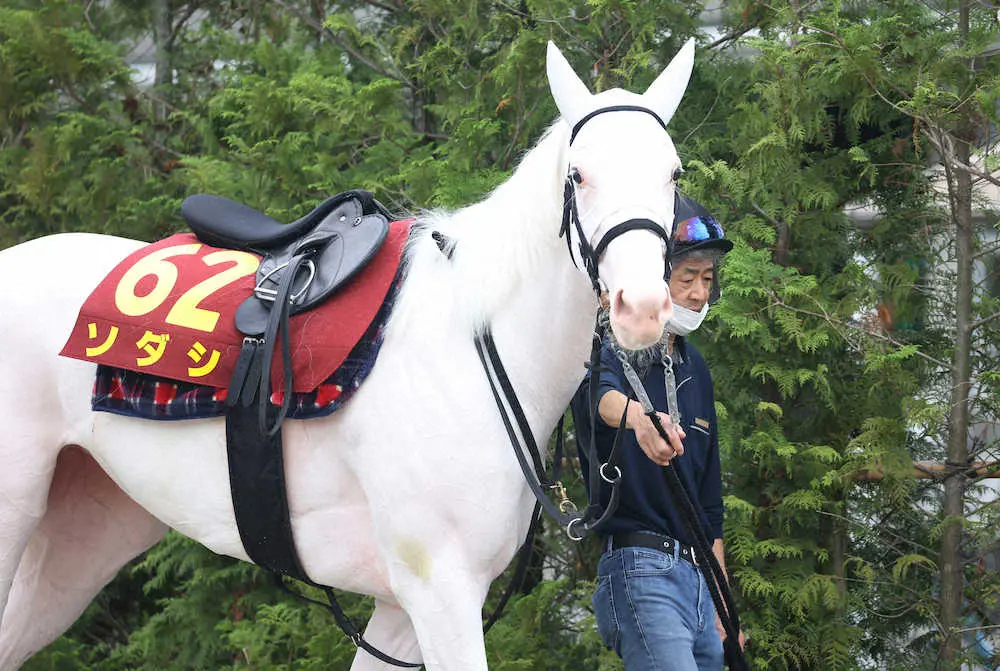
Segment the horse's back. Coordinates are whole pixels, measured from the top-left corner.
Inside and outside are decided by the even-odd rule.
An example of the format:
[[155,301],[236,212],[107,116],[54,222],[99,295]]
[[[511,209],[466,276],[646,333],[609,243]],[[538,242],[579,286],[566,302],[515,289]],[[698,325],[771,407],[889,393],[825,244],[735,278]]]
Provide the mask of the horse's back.
[[82,412],[89,411],[89,387],[93,382],[93,365],[58,356],[72,328],[80,308],[90,293],[113,267],[143,243],[116,237],[75,233],[43,237],[0,251],[0,400],[0,405],[25,420],[33,416],[47,419],[46,425],[52,432],[63,431],[57,419],[66,415],[56,410],[61,407],[65,410],[67,402]]
[[126,256],[140,247],[143,243],[122,238],[82,233],[69,233],[43,237],[0,251],[0,334],[0,344],[9,351],[13,341],[38,343],[39,332],[45,333],[44,342],[51,349],[52,343],[58,343],[56,354],[68,336],[80,307],[97,284]]
[[4,291],[0,296],[5,302],[12,298],[35,308],[46,305],[41,297],[47,295],[50,288],[64,287],[85,298],[97,283],[123,258],[145,243],[119,237],[87,233],[64,233],[37,238],[0,251],[0,277],[9,291]]

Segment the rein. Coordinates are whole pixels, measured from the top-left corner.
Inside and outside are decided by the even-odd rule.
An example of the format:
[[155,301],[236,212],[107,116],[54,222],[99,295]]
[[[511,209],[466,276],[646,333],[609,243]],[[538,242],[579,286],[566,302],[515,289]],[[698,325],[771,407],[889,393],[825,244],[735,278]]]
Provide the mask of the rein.
[[[475,337],[476,348],[516,456],[527,483],[536,499],[535,514],[541,507],[564,528],[570,539],[578,541],[593,531],[618,508],[622,475],[616,463],[627,416],[623,413],[608,461],[600,464],[596,452],[597,391],[601,344],[605,333],[597,320],[589,365],[590,373],[589,398],[591,439],[588,448],[588,505],[583,513],[576,512],[574,504],[567,499],[561,481],[546,477],[538,446],[499,356],[489,326]],[[709,567],[706,583],[726,635],[724,650],[727,664],[732,671],[748,671],[748,666],[739,643],[739,618],[727,581],[702,529],[694,502],[673,467],[668,465],[662,469],[665,483],[672,500],[681,512],[686,529],[695,542],[698,565]],[[630,219],[611,228],[594,248],[583,231],[576,200],[576,173],[571,169],[564,183],[564,207],[559,236],[565,235],[571,259],[578,269],[571,239],[574,228],[578,238],[578,251],[595,293],[600,297],[601,289],[598,266],[601,255],[615,238],[633,230],[648,230],[658,235],[665,243],[665,280],[669,275],[669,257],[672,250],[671,239],[662,227],[649,219]],[[642,399],[644,413],[649,416],[661,438],[669,442],[666,432],[638,377],[627,361],[623,361],[627,378],[637,398]],[[598,114],[615,111],[641,111],[652,115],[665,127],[658,115],[646,108],[631,106],[612,106],[592,112],[579,121],[572,130],[570,145],[584,123]],[[454,242],[435,230],[432,235],[440,250],[450,259],[454,251]],[[608,507],[601,510],[600,500],[601,479],[612,486]],[[677,417],[676,390],[668,390],[668,408],[672,417]],[[545,489],[553,490],[560,499],[558,504],[552,501]],[[562,422],[560,418],[557,446],[562,449]],[[532,462],[530,467],[524,451],[530,455]]]
[[[666,487],[675,507],[679,510],[686,529],[695,540],[693,547],[699,567],[709,566],[710,574],[705,576],[707,586],[726,635],[724,654],[729,668],[733,671],[749,671],[748,666],[739,643],[740,626],[738,613],[725,576],[700,523],[700,512],[672,464],[661,467]],[[622,352],[618,349],[616,353],[623,366],[626,378],[645,415],[649,417],[661,438],[669,444],[669,439],[658,414],[652,405],[639,377]],[[670,374],[666,384],[668,410],[673,422],[679,424],[679,414],[671,367],[672,363],[667,356],[665,364]]]
[[[524,477],[538,504],[564,529],[571,540],[580,541],[616,511],[620,495],[621,472],[616,465],[624,419],[607,462],[601,464],[597,456],[595,441],[591,440],[588,449],[591,464],[589,478],[591,484],[589,502],[583,513],[577,512],[576,506],[567,498],[564,487],[558,478],[546,478],[544,464],[535,438],[497,351],[491,330],[487,327],[484,332],[475,338],[475,345],[495,399],[499,411]],[[601,335],[596,332],[589,366],[595,374],[599,367]],[[611,497],[607,508],[602,511],[599,501],[601,479],[611,485]],[[557,436],[557,453],[561,457],[563,434],[561,419]],[[559,503],[554,502],[545,490],[552,490],[559,499]],[[559,469],[561,458],[555,460],[555,470]],[[532,465],[528,464],[525,452],[531,457]]]

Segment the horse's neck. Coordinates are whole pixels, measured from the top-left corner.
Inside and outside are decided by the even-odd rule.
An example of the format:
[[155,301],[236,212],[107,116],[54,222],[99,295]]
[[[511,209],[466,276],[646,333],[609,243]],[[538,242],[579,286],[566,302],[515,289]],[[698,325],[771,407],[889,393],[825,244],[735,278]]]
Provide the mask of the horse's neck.
[[[408,252],[410,271],[394,310],[391,327],[401,338],[425,351],[470,345],[476,332],[488,326],[493,330],[500,354],[536,432],[547,430],[564,409],[584,371],[596,302],[585,276],[573,266],[564,240],[559,238],[569,128],[559,121],[540,143],[526,155],[512,177],[484,201],[450,214],[430,214],[422,218],[425,230],[414,239]],[[430,230],[438,230],[454,242],[454,256],[448,260],[430,237]],[[450,361],[446,351],[440,365]]]
[[568,131],[560,121],[524,159],[515,174],[485,201],[457,212],[447,224],[456,231],[456,249],[453,261],[456,279],[455,292],[459,311],[470,318],[472,329],[489,326],[493,331],[501,357],[536,432],[547,430],[564,409],[585,371],[583,364],[589,353],[596,299],[585,276],[573,265],[565,241],[558,234],[562,213]]
[[504,311],[525,287],[546,291],[544,274],[555,265],[565,266],[566,259],[552,256],[559,245],[558,230],[562,213],[563,181],[565,177],[568,133],[564,123],[558,121],[536,146],[525,155],[514,174],[482,202],[462,209],[434,223],[443,232],[456,240],[456,246],[452,264],[456,280],[455,291],[459,311],[477,327],[492,321],[497,314]]
[[498,350],[518,396],[540,441],[540,447],[545,450],[545,437],[565,410],[572,395],[586,372],[584,365],[589,356],[597,303],[588,282],[571,264],[565,244],[555,249],[551,265],[528,285],[516,292],[510,305],[495,315],[492,326]]

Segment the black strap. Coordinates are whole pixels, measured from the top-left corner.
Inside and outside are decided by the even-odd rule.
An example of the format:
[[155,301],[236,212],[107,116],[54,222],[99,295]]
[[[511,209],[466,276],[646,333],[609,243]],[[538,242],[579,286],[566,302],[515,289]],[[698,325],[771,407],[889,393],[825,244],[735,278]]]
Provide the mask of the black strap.
[[574,184],[570,176],[566,176],[564,187],[564,204],[562,221],[559,236],[566,236],[567,246],[571,260],[576,268],[580,269],[573,252],[571,226],[575,228],[579,242],[578,247],[582,262],[592,284],[592,288],[596,295],[600,295],[601,291],[598,275],[598,260],[582,228],[576,202]]
[[[600,504],[600,487],[589,487],[589,504],[582,514],[577,512],[568,513],[555,504],[544,490],[554,484],[546,475],[538,447],[518,399],[497,351],[490,329],[487,327],[482,334],[476,336],[475,341],[477,351],[516,457],[531,491],[542,508],[566,530],[571,539],[578,540],[591,533],[616,510],[620,499],[621,476],[615,464],[622,430],[621,426],[608,463],[598,465],[596,454],[591,461],[590,480],[599,482],[603,476],[612,486],[608,506],[603,508]],[[595,356],[599,362],[599,350],[592,353],[591,367],[596,367]],[[504,404],[504,398],[514,417],[512,421]],[[528,464],[524,451],[530,455],[534,468]],[[607,471],[607,465],[613,470]]]
[[328,600],[328,604],[305,596],[294,590],[290,589],[280,574],[274,574],[277,578],[279,587],[284,591],[300,600],[323,608],[332,614],[338,626],[355,644],[359,648],[381,661],[394,666],[406,668],[419,668],[423,666],[423,662],[407,662],[399,660],[379,650],[366,641],[361,633],[346,615],[336,599],[334,592],[331,588],[313,583],[309,581],[304,581],[323,590]]
[[630,105],[616,105],[597,109],[591,112],[578,121],[572,128],[569,144],[571,145],[584,124],[593,118],[604,113],[618,111],[636,111],[645,113],[651,115],[659,124],[666,131],[666,124],[658,114],[646,107]]
[[629,231],[640,229],[651,231],[663,240],[669,251],[671,243],[670,239],[664,228],[653,221],[645,218],[634,218],[618,224],[610,229],[603,237],[594,249],[594,254],[598,261],[609,244],[617,237]]
[[[278,311],[277,317],[273,316],[269,319],[263,340],[263,354],[257,399],[259,424],[261,433],[271,436],[278,433],[290,407],[293,396],[293,376],[290,339],[290,319],[292,291],[298,271],[307,258],[307,254],[295,255],[288,263],[288,266],[275,296],[272,311]],[[275,347],[278,339],[279,331],[282,358],[284,391],[281,408],[269,421],[267,409],[270,405],[270,374]]]
[[[705,577],[707,586],[726,635],[726,642],[724,651],[727,663],[731,671],[750,671],[743,652],[739,645],[740,626],[738,613],[724,573],[712,551],[700,522],[699,512],[683,482],[672,465],[662,467],[665,484],[675,506],[679,509],[687,531],[695,540],[693,547],[698,557],[698,566],[709,567],[710,571]],[[651,420],[661,438],[669,443],[669,439],[656,411],[647,415]]]
[[[605,330],[601,323],[599,312],[595,325],[590,361],[587,365],[590,374],[588,388],[589,427],[590,439],[585,445],[588,464],[588,506],[584,515],[588,521],[585,526],[588,531],[595,530],[616,511],[619,503],[622,474],[617,465],[625,427],[627,409],[622,415],[612,448],[606,461],[601,462],[596,445],[596,431],[600,398],[598,397],[599,377],[604,368],[600,363],[601,347]],[[601,508],[602,481],[611,485],[608,507]]]
[[[537,501],[561,526],[568,527],[576,524],[581,516],[562,513],[544,491],[542,481],[544,469],[536,442],[501,362],[495,348],[491,333],[488,328],[485,332],[475,338],[476,349],[484,369],[506,430],[525,478]],[[515,418],[525,446],[535,466],[534,471],[528,463],[521,445],[522,439],[518,435],[504,405],[498,386],[502,387]]]
[[[256,411],[239,404],[226,409],[226,436],[231,492],[238,529],[243,546],[252,561],[268,570],[309,582],[308,577],[301,565],[294,547],[285,487],[282,443],[280,434],[268,435],[259,431]],[[276,411],[273,407],[268,409],[268,419],[272,419]]]
[[575,194],[575,187],[571,176],[567,175],[564,186],[564,204],[559,237],[566,236],[568,249],[574,265],[579,268],[573,253],[571,228],[575,228],[578,241],[578,250],[585,269],[591,281],[593,290],[599,296],[601,292],[598,267],[601,256],[612,241],[623,234],[638,229],[647,230],[657,235],[664,243],[665,280],[669,278],[669,260],[672,248],[670,234],[660,225],[648,218],[634,218],[618,224],[607,231],[595,247],[591,245],[584,231],[579,217]]

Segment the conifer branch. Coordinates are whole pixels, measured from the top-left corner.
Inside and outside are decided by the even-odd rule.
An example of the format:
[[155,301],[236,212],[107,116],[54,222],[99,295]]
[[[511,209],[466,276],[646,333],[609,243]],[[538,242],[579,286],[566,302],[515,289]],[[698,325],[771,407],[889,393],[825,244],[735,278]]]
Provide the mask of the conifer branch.
[[974,330],[977,328],[997,319],[1000,319],[1000,313],[996,313],[980,319],[974,321],[969,324],[969,329]]
[[95,0],[89,0],[84,8],[83,15],[92,32],[96,35],[98,34],[97,28],[90,16],[90,11],[93,5]]
[[170,34],[167,39],[168,44],[173,45],[180,30],[192,17],[201,8],[198,3],[192,3],[187,7],[185,12],[176,22],[171,28]]
[[282,0],[274,0],[274,2],[320,33],[329,36],[334,43],[358,61],[382,75],[405,85],[410,88],[415,88],[414,83],[400,74],[391,72],[366,57],[326,26]]
[[381,2],[377,0],[361,0],[366,4],[373,7],[379,8],[391,13],[394,13],[404,8],[403,6],[397,5],[391,5]]
[[[822,319],[832,325],[840,326],[890,344],[896,347],[902,347],[906,345],[885,334],[876,333],[858,326],[833,317],[825,312],[821,313],[792,306],[786,303],[776,292],[772,292],[773,300],[771,306],[777,306],[798,313],[816,317]],[[925,354],[918,349],[913,349],[914,354],[946,370],[951,370],[950,364]],[[844,340],[850,344],[846,337],[836,329],[834,329]]]
[[891,526],[884,524],[885,519],[880,520],[882,523],[875,525],[869,525],[843,515],[823,510],[817,510],[818,514],[850,524],[869,532],[877,531],[878,533],[888,535],[901,544],[911,546],[927,554],[933,554],[934,550],[927,546],[921,544],[892,530]]
[[747,33],[759,27],[757,24],[752,24],[736,30],[721,37],[705,47],[708,49],[713,49],[721,46],[727,43],[738,39]]
[[[863,77],[875,93],[885,102],[901,113],[909,117],[914,117],[913,113],[904,110],[896,104],[887,99],[881,92],[869,75],[857,63],[841,36],[833,32],[808,24],[803,24],[804,29],[813,31],[827,36],[836,41],[836,45],[825,45],[828,46],[835,46],[845,53],[851,61],[857,68],[858,73]],[[886,81],[887,85],[902,98],[909,99],[910,97],[905,91],[894,84],[890,81]]]
[[687,141],[707,123],[715,108],[721,96],[722,91],[731,78],[727,78],[727,80],[717,89],[715,97],[709,109],[705,114],[702,120],[690,131],[687,134],[681,144],[687,143]]
[[949,165],[989,183],[995,186],[1000,186],[1000,178],[964,162],[958,159],[954,150],[954,143],[951,135],[947,133],[940,133],[928,131],[927,135],[931,142],[944,159],[942,162],[946,167]]

